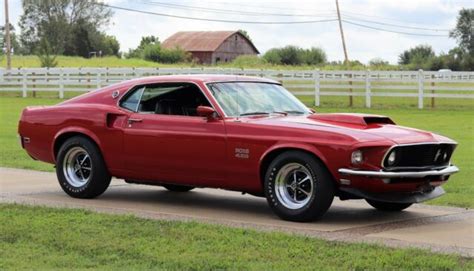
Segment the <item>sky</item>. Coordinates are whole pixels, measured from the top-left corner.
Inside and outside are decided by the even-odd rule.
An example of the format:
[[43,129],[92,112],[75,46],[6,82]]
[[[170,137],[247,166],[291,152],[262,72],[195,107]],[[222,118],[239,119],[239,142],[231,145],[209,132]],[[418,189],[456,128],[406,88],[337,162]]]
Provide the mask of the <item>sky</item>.
[[[365,63],[375,58],[381,58],[395,64],[401,51],[422,44],[430,44],[437,53],[446,52],[456,46],[456,41],[448,37],[448,30],[454,28],[458,12],[462,8],[474,8],[474,0],[338,0],[343,19],[353,22],[387,30],[417,34],[443,35],[441,36],[425,36],[401,34],[369,29],[343,22],[343,28],[346,40],[349,59],[356,59]],[[319,47],[325,50],[329,61],[340,61],[344,59],[344,55],[337,21],[302,24],[260,24],[230,23],[190,20],[143,14],[121,10],[115,10],[110,24],[102,29],[108,34],[116,36],[124,52],[137,46],[142,36],[155,35],[162,41],[177,31],[204,31],[245,29],[261,54],[271,48],[289,45],[296,45],[304,48]],[[213,0],[209,1],[187,0],[137,0],[133,1],[117,0],[103,0],[104,3],[115,6],[171,15],[234,21],[253,21],[292,22],[299,21],[337,19],[335,0],[261,0]],[[21,0],[9,0],[10,8],[10,21],[16,26],[22,13]],[[1,21],[4,22],[3,2],[2,4]],[[388,24],[402,25],[396,27]],[[427,28],[437,30],[423,30]]]

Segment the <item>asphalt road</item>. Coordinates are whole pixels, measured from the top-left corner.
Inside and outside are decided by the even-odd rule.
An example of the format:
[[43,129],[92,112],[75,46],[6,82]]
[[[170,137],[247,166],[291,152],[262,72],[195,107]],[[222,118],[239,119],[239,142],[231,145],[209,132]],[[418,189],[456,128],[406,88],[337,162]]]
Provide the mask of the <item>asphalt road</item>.
[[418,204],[400,213],[388,213],[376,211],[363,201],[335,201],[326,215],[321,221],[310,223],[298,223],[283,221],[274,215],[268,206],[265,199],[239,193],[212,189],[196,189],[187,193],[179,193],[169,192],[160,187],[127,184],[120,180],[114,180],[108,190],[99,198],[90,200],[69,198],[62,190],[57,182],[55,174],[51,173],[5,168],[0,168],[0,202],[10,202],[57,207],[84,208],[100,212],[128,214],[154,219],[197,221],[220,224],[236,227],[246,227],[265,231],[275,230],[346,242],[365,242],[397,247],[415,247],[426,248],[436,252],[459,253],[465,256],[474,257],[474,210],[458,208],[428,206]]

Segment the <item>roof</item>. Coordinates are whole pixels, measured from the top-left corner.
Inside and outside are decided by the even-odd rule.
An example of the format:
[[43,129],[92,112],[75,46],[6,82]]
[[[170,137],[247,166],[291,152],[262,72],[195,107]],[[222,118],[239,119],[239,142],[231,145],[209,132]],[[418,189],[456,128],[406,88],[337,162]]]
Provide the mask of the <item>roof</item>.
[[216,50],[225,40],[234,34],[237,34],[244,38],[253,48],[258,54],[259,52],[250,40],[238,31],[182,31],[174,34],[165,40],[161,45],[165,48],[172,48],[179,47],[186,51],[193,52],[212,52]]
[[165,82],[201,82],[205,83],[212,82],[252,82],[273,83],[280,84],[279,82],[271,79],[259,77],[245,76],[232,75],[210,74],[193,74],[189,75],[171,75],[153,76],[138,78],[126,81],[124,82],[129,82],[135,84],[139,83],[140,84],[156,83]]

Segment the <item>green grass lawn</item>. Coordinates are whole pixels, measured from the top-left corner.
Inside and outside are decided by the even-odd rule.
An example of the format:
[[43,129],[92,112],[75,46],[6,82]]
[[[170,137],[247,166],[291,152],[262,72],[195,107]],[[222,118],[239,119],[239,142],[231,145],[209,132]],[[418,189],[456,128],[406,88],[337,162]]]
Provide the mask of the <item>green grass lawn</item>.
[[[447,105],[441,109],[429,109],[419,110],[410,106],[394,108],[390,105],[385,107],[377,106],[371,110],[360,107],[351,108],[343,107],[327,107],[317,108],[317,112],[361,112],[386,115],[391,117],[397,124],[414,127],[431,131],[447,136],[457,141],[459,145],[452,160],[461,170],[459,174],[454,175],[444,187],[448,194],[427,203],[434,204],[474,208],[474,177],[474,161],[473,157],[474,151],[474,108],[462,106],[456,107]],[[0,166],[22,168],[47,171],[53,171],[52,165],[32,160],[20,147],[17,136],[17,123],[22,109],[29,105],[49,105],[59,103],[60,99],[34,98],[16,98],[0,96],[0,113],[2,124],[0,131]],[[305,97],[303,101],[309,104],[313,102]]]
[[[277,65],[266,63],[262,63],[260,60],[255,62],[251,61],[220,63],[217,65],[202,65],[194,63],[183,63],[167,64],[148,61],[141,59],[127,59],[110,56],[99,58],[86,58],[75,56],[63,56],[59,55],[56,59],[57,63],[57,67],[107,67],[111,68],[116,67],[150,67],[171,68],[182,67],[187,68],[191,67],[230,68],[266,69],[289,70],[309,70],[317,68],[321,70],[364,70],[369,68],[363,65],[356,65],[350,66],[329,64],[316,66],[318,67],[306,65],[291,66],[287,65]],[[12,68],[19,68],[25,67],[29,68],[36,68],[41,67],[38,57],[34,55],[14,55],[12,58]],[[382,66],[373,67],[370,69],[385,70],[400,70],[401,67],[397,65],[386,65]],[[0,55],[0,66],[5,67],[6,65],[6,57]]]
[[192,222],[176,222],[141,219],[133,216],[98,214],[90,211],[26,206],[0,203],[0,245],[2,249],[0,256],[0,270],[25,269],[31,270],[54,269],[68,270],[75,269],[140,270],[146,269],[211,270],[347,270],[415,269],[420,270],[474,270],[474,260],[454,255],[443,255],[417,249],[395,249],[365,244],[353,244],[325,241],[313,238],[273,232],[269,233],[245,229],[238,229]]
[[[58,64],[57,67],[107,67],[111,68],[118,67],[150,67],[171,68],[175,68],[203,67],[216,68],[220,67],[231,68],[241,68],[232,63],[221,63],[223,64],[213,66],[188,63],[183,63],[167,64],[154,62],[141,59],[127,59],[111,56],[99,58],[86,58],[70,56],[57,56],[56,60]],[[20,56],[19,54],[12,57],[12,68],[19,68],[25,67],[30,68],[36,68],[41,67],[38,57],[33,55]],[[290,66],[266,64],[264,65],[260,64],[256,67],[251,65],[246,68],[284,69],[303,70],[313,69],[316,67],[301,65],[303,66]],[[5,67],[6,65],[6,58],[0,58],[0,66]],[[329,66],[324,69],[337,69],[338,66]]]

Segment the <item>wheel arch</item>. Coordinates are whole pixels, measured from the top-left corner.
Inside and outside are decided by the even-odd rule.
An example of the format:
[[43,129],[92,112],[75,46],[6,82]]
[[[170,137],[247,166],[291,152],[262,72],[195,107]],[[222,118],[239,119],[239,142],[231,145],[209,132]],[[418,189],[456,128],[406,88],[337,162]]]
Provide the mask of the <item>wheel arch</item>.
[[84,128],[80,127],[69,127],[59,131],[55,136],[53,142],[52,151],[55,162],[60,148],[65,141],[72,137],[77,136],[81,136],[88,139],[94,144],[95,144],[102,154],[102,150],[100,146],[100,140],[95,134],[88,130]]
[[263,189],[263,184],[265,179],[265,175],[268,168],[273,160],[279,155],[285,152],[294,150],[297,151],[301,151],[310,155],[322,163],[330,173],[327,163],[327,158],[314,146],[310,145],[298,144],[284,144],[282,145],[278,145],[271,148],[264,153],[260,159],[259,164],[259,175],[261,184]]

